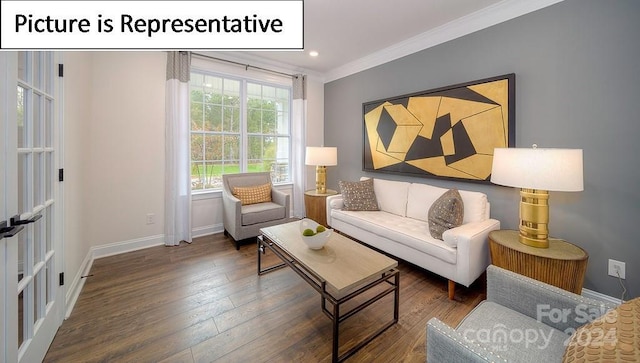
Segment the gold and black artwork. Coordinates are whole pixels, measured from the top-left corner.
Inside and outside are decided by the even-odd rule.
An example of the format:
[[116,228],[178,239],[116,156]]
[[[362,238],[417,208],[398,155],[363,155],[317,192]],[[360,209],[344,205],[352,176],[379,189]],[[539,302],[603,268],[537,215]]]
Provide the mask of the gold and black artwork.
[[407,175],[489,182],[494,148],[499,147],[512,147],[515,143],[515,73],[393,98],[363,103],[364,135],[363,170],[398,173]]

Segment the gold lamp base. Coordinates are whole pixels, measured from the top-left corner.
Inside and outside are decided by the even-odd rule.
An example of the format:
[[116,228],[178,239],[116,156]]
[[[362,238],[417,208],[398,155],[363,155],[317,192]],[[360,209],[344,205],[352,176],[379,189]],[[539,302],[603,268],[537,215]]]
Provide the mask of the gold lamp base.
[[520,210],[519,241],[526,245],[539,248],[549,248],[549,243],[548,237],[549,207],[548,203],[549,195],[547,190],[527,189],[523,188],[520,192],[521,199],[520,202]]
[[316,193],[321,194],[325,194],[326,192],[326,166],[322,166],[318,165],[317,167],[316,165]]

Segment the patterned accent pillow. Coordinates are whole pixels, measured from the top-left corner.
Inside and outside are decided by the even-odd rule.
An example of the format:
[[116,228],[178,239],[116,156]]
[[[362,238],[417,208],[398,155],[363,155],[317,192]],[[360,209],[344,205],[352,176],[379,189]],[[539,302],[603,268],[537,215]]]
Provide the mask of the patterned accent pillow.
[[379,210],[378,204],[373,187],[373,179],[367,179],[362,181],[354,182],[339,181],[339,186],[343,199],[344,206],[343,206],[342,210],[353,211],[375,211]]
[[441,196],[433,203],[428,212],[428,216],[429,230],[432,237],[438,239],[443,240],[442,235],[446,230],[462,225],[464,214],[464,207],[462,199],[457,189],[450,189]]
[[247,187],[233,187],[232,194],[241,201],[241,205],[247,205],[260,203],[267,202],[271,202],[271,184],[267,182],[267,184],[255,186]]

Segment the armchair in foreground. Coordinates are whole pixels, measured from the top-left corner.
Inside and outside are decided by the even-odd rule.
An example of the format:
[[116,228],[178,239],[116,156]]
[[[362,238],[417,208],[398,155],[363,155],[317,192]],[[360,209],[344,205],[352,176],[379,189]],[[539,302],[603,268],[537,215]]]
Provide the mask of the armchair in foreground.
[[[587,351],[593,352],[603,347],[611,352],[627,346],[617,344],[628,338],[620,336],[621,328],[602,328],[608,324],[625,323],[620,319],[615,318],[621,314],[613,310],[617,306],[607,302],[586,298],[581,296],[495,266],[491,264],[487,270],[487,299],[470,312],[454,330],[435,317],[427,323],[427,359],[429,363],[448,362],[562,362],[564,356]],[[592,347],[590,343],[603,343]],[[630,308],[622,304],[620,308]],[[635,300],[628,303],[636,304]]]

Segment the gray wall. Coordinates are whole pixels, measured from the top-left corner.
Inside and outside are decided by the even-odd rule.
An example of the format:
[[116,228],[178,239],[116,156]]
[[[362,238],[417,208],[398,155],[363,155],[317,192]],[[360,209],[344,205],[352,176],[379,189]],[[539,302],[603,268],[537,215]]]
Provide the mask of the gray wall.
[[510,73],[516,73],[516,147],[529,147],[535,142],[541,147],[583,148],[584,152],[584,191],[576,193],[550,192],[550,231],[552,236],[565,239],[584,248],[591,255],[584,287],[620,299],[622,289],[616,278],[607,276],[608,258],[626,262],[626,298],[640,296],[640,170],[640,21],[640,1],[567,0],[544,9],[359,73],[325,84],[325,145],[338,147],[338,166],[328,169],[328,187],[336,189],[338,180],[355,180],[365,175],[481,191],[488,194],[492,207],[492,217],[500,220],[504,229],[516,229],[518,222],[518,190],[499,186],[362,172],[362,103],[369,101]]

